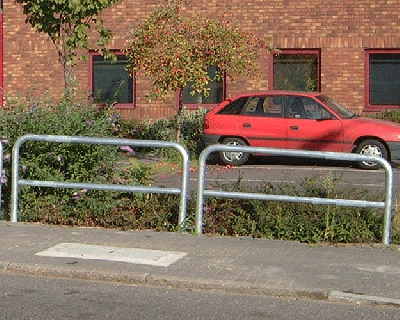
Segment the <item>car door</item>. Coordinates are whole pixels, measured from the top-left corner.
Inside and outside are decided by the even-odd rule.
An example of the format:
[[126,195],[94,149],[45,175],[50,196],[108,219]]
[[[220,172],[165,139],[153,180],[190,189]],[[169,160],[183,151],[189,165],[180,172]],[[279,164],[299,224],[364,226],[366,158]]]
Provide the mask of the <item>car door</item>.
[[303,97],[289,96],[285,102],[285,114],[287,118],[288,140],[288,148],[291,149],[329,151],[339,152],[343,151],[343,124],[342,120],[338,118],[331,113],[322,105],[310,97]]
[[251,146],[283,148],[287,148],[287,120],[284,116],[284,110],[281,96],[253,96],[248,99],[242,110],[237,122],[238,130],[247,140]]

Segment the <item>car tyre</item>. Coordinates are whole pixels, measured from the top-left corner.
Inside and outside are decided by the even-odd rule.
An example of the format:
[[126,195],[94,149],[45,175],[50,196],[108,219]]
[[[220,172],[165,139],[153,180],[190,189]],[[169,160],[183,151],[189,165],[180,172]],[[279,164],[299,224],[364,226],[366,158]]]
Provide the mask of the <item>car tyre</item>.
[[[379,141],[375,140],[363,140],[357,147],[355,152],[359,154],[366,155],[370,155],[379,156],[385,159],[386,160],[388,160],[388,153],[387,149],[384,145],[384,144]],[[382,166],[379,163],[375,162],[362,161],[358,163],[359,167],[363,169],[377,169]]]
[[[224,152],[220,151],[219,154],[221,160],[224,164],[228,165],[239,166],[244,164],[248,161],[249,157],[249,153],[241,152]],[[239,138],[227,138],[222,141],[222,144],[234,146],[241,146],[239,145],[247,146],[247,143],[243,140]]]

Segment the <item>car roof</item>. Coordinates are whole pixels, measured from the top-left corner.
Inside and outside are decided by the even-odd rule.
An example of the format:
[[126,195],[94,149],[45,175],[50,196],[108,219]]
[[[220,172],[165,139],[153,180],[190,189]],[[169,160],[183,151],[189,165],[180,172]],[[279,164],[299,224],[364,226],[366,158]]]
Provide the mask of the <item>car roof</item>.
[[322,95],[322,93],[320,92],[314,92],[294,91],[274,90],[270,90],[268,91],[254,92],[250,92],[237,95],[233,96],[227,100],[229,100],[236,99],[242,97],[260,96],[269,95],[281,95],[302,96],[311,96],[313,97]]

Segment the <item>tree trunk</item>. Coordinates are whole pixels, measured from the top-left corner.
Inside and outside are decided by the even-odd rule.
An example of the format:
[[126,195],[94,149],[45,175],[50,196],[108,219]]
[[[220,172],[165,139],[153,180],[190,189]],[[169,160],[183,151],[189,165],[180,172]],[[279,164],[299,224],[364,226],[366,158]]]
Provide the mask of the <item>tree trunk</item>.
[[67,63],[66,62],[64,66],[63,64],[64,72],[65,90],[64,94],[64,98],[69,100],[70,99],[74,96],[75,92],[75,87],[74,70],[73,66],[72,66]]
[[52,39],[55,46],[58,52],[59,60],[61,64],[63,69],[64,81],[64,99],[68,100],[72,98],[75,90],[74,89],[75,86],[74,81],[75,81],[74,76],[74,66],[73,61],[70,61],[71,57],[71,53],[63,46],[63,41],[59,42],[55,39]]
[[182,128],[182,120],[183,102],[183,88],[180,88],[179,91],[178,106],[177,117],[177,125],[176,136],[176,140],[179,144],[181,142]]

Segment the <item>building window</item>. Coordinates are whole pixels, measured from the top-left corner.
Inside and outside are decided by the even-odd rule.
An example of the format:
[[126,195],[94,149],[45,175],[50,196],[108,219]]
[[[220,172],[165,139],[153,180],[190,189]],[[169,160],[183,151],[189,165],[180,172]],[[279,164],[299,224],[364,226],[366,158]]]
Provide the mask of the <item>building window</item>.
[[208,97],[203,94],[199,94],[191,95],[192,87],[190,84],[184,88],[182,94],[183,104],[188,107],[196,107],[200,105],[207,107],[208,106],[213,106],[223,101],[225,97],[224,88],[224,80],[218,80],[220,81],[215,80],[217,69],[217,67],[213,66],[209,68],[208,74],[210,79],[214,79],[208,84],[209,92]]
[[272,88],[275,90],[286,90],[316,92],[320,91],[320,50],[283,50],[278,53],[272,55],[272,63],[270,79],[272,79]]
[[366,50],[366,111],[376,111],[384,109],[396,108],[400,108],[400,50]]
[[115,52],[118,61],[114,62],[106,61],[103,56],[92,52],[91,57],[91,88],[93,95],[95,101],[99,103],[116,104],[117,107],[125,106],[132,107],[134,104],[134,80],[126,70],[127,63],[127,56]]

